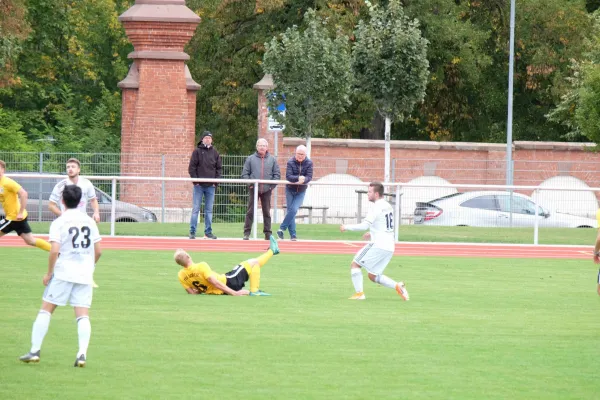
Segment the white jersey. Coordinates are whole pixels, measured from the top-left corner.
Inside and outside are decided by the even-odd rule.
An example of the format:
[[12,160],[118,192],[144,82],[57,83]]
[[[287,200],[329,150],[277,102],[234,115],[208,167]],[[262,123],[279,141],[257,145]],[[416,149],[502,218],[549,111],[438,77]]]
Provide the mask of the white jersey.
[[363,223],[354,225],[345,225],[346,229],[351,230],[361,230],[369,228],[371,236],[371,243],[373,243],[373,247],[393,252],[395,249],[394,224],[394,216],[392,207],[385,199],[378,199],[373,205],[369,211]]
[[54,277],[63,281],[85,284],[92,284],[95,265],[95,253],[94,244],[101,240],[97,226],[94,220],[86,214],[79,212],[75,209],[70,209],[66,211],[51,224],[49,235],[49,241],[52,242],[60,243],[60,255],[56,263],[54,271]]
[[[87,179],[82,177],[78,177],[77,185],[82,191],[82,195],[81,200],[77,208],[80,212],[86,213],[87,205],[89,200],[96,198],[96,194],[95,189],[92,183]],[[59,205],[62,212],[66,211],[65,210],[65,206],[63,205],[61,200],[63,191],[66,185],[70,185],[73,184],[68,178],[61,181],[55,185],[51,194],[49,200]]]

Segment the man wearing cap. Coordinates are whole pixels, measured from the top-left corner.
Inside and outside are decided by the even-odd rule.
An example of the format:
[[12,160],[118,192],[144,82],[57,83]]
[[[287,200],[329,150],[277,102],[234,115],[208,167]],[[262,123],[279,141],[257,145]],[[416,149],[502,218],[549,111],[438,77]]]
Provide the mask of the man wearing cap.
[[[196,149],[192,153],[189,165],[189,174],[191,178],[209,178],[216,179],[221,178],[222,168],[222,161],[219,154],[212,145],[213,136],[210,131],[204,131]],[[217,184],[208,182],[193,181],[193,206],[190,224],[189,239],[195,239],[199,213],[202,203],[202,198],[205,198],[204,212],[205,222],[204,238],[217,239],[212,230],[212,217],[215,192]]]

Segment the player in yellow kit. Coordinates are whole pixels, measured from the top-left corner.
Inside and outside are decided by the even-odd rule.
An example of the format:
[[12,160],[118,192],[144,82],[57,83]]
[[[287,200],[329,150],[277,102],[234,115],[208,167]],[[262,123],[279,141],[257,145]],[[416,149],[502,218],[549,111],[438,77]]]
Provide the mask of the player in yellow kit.
[[27,212],[26,208],[27,198],[27,192],[16,182],[5,175],[6,165],[4,161],[0,160],[0,202],[4,210],[4,217],[0,219],[0,237],[14,231],[29,245],[34,246],[46,251],[50,251],[51,245],[46,241],[42,239],[36,239],[33,235],[27,220]]
[[[177,264],[183,267],[178,273],[178,277],[181,284],[188,293],[196,295],[201,294],[243,296],[247,295],[254,296],[269,296],[270,294],[264,292],[259,289],[261,267],[265,265],[273,255],[279,254],[279,250],[277,240],[271,235],[269,250],[257,258],[244,261],[238,265],[232,270],[225,274],[219,274],[212,270],[206,262],[194,263],[189,254],[182,249],[176,250],[174,257]],[[250,280],[250,290],[243,289],[247,280]]]

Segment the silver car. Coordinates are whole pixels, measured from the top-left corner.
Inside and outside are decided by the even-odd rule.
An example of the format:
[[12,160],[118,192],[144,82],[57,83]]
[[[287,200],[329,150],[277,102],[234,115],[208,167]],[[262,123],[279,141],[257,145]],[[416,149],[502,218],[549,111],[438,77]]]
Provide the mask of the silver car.
[[[54,187],[61,179],[57,178],[19,178],[18,173],[9,173],[8,175],[22,186],[28,192],[28,199],[26,208],[28,213],[28,219],[30,222],[51,221],[55,219],[55,215],[48,209],[50,195]],[[157,216],[151,211],[133,204],[128,203],[117,200],[115,206],[115,222],[157,222]],[[111,216],[112,198],[106,193],[94,186],[99,205],[101,222],[110,222]],[[0,216],[4,216],[4,210],[0,204]],[[92,213],[91,207],[88,203],[88,215]]]
[[537,219],[539,227],[582,228],[598,228],[596,219],[587,218],[549,210],[538,204],[537,215],[535,203],[529,196],[517,193],[505,191],[473,191],[475,192],[456,193],[426,202],[417,202],[414,214],[414,224],[449,226],[501,227],[520,227],[533,227]]

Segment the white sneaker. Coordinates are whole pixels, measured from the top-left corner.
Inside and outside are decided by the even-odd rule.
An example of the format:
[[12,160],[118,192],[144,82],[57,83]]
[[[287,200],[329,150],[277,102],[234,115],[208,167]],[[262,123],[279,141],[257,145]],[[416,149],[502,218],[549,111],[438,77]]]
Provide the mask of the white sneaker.
[[355,300],[362,300],[366,299],[364,292],[357,292],[348,299]]

